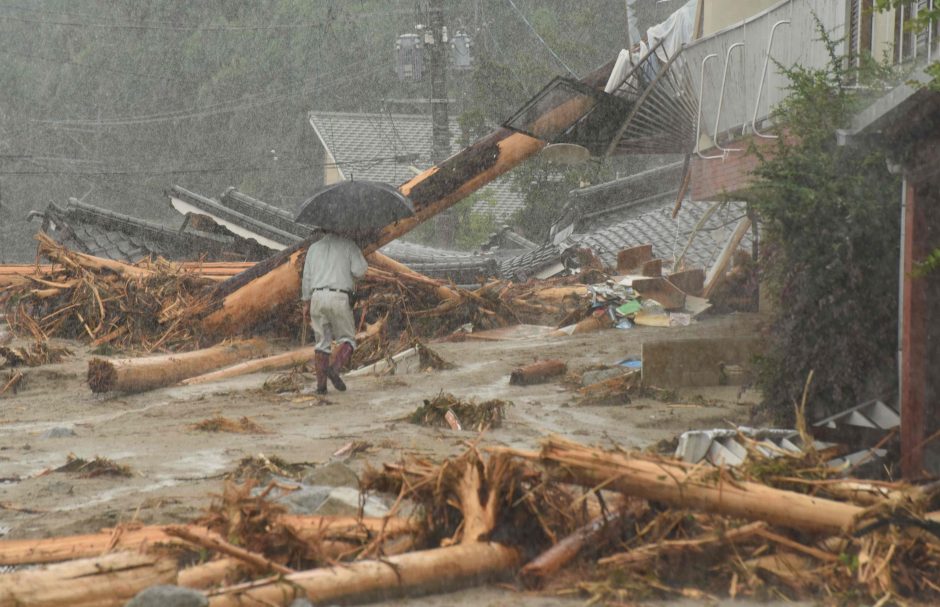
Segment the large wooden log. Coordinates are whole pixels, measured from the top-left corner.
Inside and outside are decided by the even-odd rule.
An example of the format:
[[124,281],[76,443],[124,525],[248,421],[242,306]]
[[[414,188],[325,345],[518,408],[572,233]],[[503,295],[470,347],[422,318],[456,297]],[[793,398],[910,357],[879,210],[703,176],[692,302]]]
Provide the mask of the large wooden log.
[[[43,564],[92,557],[114,550],[144,551],[159,543],[182,543],[180,539],[166,533],[166,525],[153,525],[132,529],[109,529],[98,533],[35,539],[0,540],[0,565]],[[397,518],[383,518],[311,515],[296,515],[284,514],[276,520],[303,539],[363,539],[370,535],[383,533],[389,538],[413,532],[415,528],[408,520]],[[191,525],[197,531],[205,528]]]
[[315,345],[283,353],[243,362],[224,368],[185,379],[181,383],[185,385],[193,385],[213,382],[253,373],[268,372],[291,367],[311,360],[315,354]]
[[175,560],[159,556],[127,552],[122,552],[96,558],[86,559],[51,566],[38,570],[29,570],[0,576],[0,607],[121,607],[139,592],[153,585],[176,583],[177,569]]
[[[366,255],[400,237],[431,217],[445,210],[539,152],[547,142],[504,128],[499,128],[441,163],[424,171],[399,187],[401,193],[410,197],[415,209],[414,215],[385,227],[363,250]],[[284,251],[241,276],[235,276],[227,286],[224,282],[218,293],[219,299],[217,307],[203,319],[203,329],[211,334],[230,335],[253,325],[279,306],[298,299],[304,255],[311,240]],[[577,97],[548,111],[533,122],[533,132],[552,131],[572,125],[583,115],[589,100]],[[610,61],[584,78],[582,83],[596,87],[606,82],[614,63]]]
[[361,561],[346,565],[316,569],[289,575],[279,579],[230,587],[209,594],[210,607],[243,607],[247,605],[288,606],[295,598],[306,598],[315,604],[360,602],[369,598],[402,596],[412,594],[454,590],[467,585],[506,575],[515,570],[520,560],[519,554],[515,549],[493,543],[471,542],[448,547],[409,553],[379,561]]
[[109,359],[93,358],[88,362],[88,383],[93,392],[98,393],[113,391],[128,392],[140,392],[175,384],[184,379],[205,373],[243,360],[267,355],[270,350],[268,343],[259,339],[255,339],[219,345],[211,348],[184,353],[139,358],[119,359]]
[[177,579],[177,585],[194,589],[206,589],[225,584],[228,580],[236,581],[248,568],[245,563],[235,558],[225,557],[189,567],[180,570]]
[[651,461],[627,454],[588,447],[559,437],[552,437],[546,441],[538,458],[554,472],[560,481],[593,488],[600,486],[628,495],[666,503],[674,507],[723,514],[751,520],[759,520],[789,528],[831,534],[837,534],[849,528],[863,509],[854,505],[778,489],[747,481],[723,481],[712,476],[702,476],[700,468],[695,474],[689,466],[664,460]]

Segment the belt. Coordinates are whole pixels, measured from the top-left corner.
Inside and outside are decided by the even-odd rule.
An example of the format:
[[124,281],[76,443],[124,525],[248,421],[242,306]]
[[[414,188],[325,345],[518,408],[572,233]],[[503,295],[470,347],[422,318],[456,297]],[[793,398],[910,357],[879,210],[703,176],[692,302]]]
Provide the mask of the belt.
[[348,290],[331,288],[321,287],[323,288],[313,288],[312,291],[327,291],[343,293],[347,295],[347,296],[352,295],[352,292]]

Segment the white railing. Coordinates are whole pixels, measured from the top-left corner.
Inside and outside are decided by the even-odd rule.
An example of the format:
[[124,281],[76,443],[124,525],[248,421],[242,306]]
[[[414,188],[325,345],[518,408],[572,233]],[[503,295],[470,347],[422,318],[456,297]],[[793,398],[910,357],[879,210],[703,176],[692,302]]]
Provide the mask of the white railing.
[[694,90],[699,90],[699,152],[714,147],[725,153],[734,150],[727,142],[751,132],[766,137],[761,128],[775,106],[787,96],[787,82],[775,63],[787,66],[799,64],[809,68],[824,67],[829,61],[828,52],[818,33],[816,18],[829,33],[832,40],[837,41],[837,53],[843,53],[847,13],[846,0],[785,0],[741,23],[698,40],[686,47],[682,56],[690,67],[688,71],[694,81]]

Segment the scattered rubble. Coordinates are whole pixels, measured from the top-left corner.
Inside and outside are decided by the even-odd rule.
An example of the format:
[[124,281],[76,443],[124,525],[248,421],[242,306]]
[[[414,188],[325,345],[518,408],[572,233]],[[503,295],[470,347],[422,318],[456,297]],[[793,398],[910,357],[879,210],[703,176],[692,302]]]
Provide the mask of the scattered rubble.
[[428,426],[448,428],[455,430],[460,430],[464,429],[478,431],[499,427],[504,419],[507,407],[513,406],[511,402],[500,400],[490,400],[479,403],[459,399],[451,394],[443,392],[433,399],[425,400],[423,405],[419,406],[409,418],[412,423]]
[[69,453],[66,463],[59,467],[54,469],[55,472],[77,473],[80,478],[92,478],[104,476],[130,477],[133,473],[129,466],[118,464],[106,458],[97,456],[92,460],[86,460]]
[[215,417],[206,419],[191,426],[194,430],[205,432],[226,432],[233,433],[264,434],[269,433],[264,427],[247,417],[243,417],[237,420],[233,420],[220,415]]

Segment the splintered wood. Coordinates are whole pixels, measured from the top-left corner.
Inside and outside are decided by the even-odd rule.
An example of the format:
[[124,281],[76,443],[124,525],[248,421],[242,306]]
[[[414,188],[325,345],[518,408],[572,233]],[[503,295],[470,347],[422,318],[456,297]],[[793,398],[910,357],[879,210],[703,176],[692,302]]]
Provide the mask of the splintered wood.
[[162,260],[148,261],[135,265],[98,258],[66,249],[41,232],[37,237],[40,255],[55,262],[44,273],[26,275],[26,281],[9,287],[0,293],[0,305],[8,307],[7,320],[15,330],[40,342],[52,337],[80,339],[96,345],[150,351],[160,348],[191,347],[199,342],[198,318],[205,308],[206,287],[214,282]]
[[[940,596],[935,577],[940,561],[936,506],[938,487],[883,483],[885,491],[866,494],[870,507],[839,501],[844,487],[859,485],[852,478],[830,482],[817,454],[788,455],[735,470],[695,466],[649,454],[591,447],[552,437],[537,452],[469,447],[464,453],[441,462],[412,457],[365,472],[362,483],[365,492],[388,493],[395,501],[387,518],[293,516],[270,498],[292,488],[277,481],[267,485],[227,483],[223,494],[195,524],[118,529],[92,536],[0,541],[0,565],[92,557],[47,569],[0,577],[0,599],[26,605],[121,605],[103,600],[121,575],[122,596],[158,581],[205,589],[210,606],[253,604],[288,606],[295,598],[344,603],[418,592],[444,591],[517,574],[522,583],[554,593],[577,593],[594,602],[620,602],[677,595],[713,599],[720,596],[820,600],[825,604],[843,605],[936,603]],[[218,559],[177,571],[186,553],[206,552]],[[48,592],[58,586],[81,590],[66,604]],[[102,556],[110,549],[137,551]],[[407,508],[408,519],[397,514]]]

